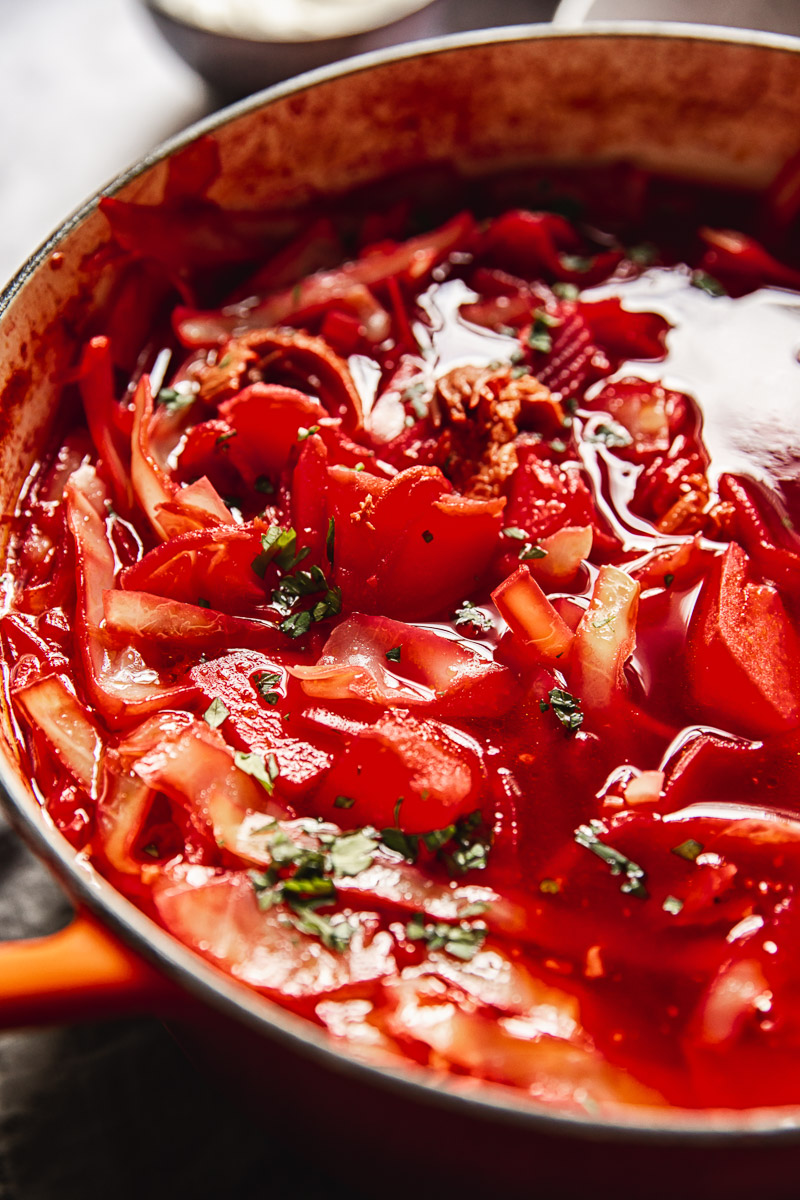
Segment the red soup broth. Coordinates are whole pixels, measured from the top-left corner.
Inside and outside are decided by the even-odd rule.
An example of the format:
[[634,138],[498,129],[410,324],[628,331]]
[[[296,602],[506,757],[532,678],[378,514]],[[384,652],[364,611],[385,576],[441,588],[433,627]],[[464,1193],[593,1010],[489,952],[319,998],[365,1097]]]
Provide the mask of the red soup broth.
[[34,783],[55,824],[116,886],[186,944],[240,980],[377,1058],[416,1062],[509,1085],[560,1107],[762,1105],[800,1102],[800,813],[799,492],[800,276],[790,218],[770,219],[769,198],[726,196],[616,168],[604,174],[529,180],[527,202],[508,208],[508,180],[426,227],[412,199],[310,217],[284,245],[210,239],[202,263],[173,196],[158,210],[105,201],[112,230],[130,260],[104,326],[81,348],[56,439],[25,484],[12,555],[14,594],[1,625],[10,696]]

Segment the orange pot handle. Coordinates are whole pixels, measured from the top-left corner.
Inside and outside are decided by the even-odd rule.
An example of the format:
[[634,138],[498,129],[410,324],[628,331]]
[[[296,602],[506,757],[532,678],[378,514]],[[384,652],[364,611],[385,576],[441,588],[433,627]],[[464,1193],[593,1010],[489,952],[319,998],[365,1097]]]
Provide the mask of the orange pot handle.
[[67,1023],[116,1016],[161,1012],[171,1007],[179,990],[90,916],[80,912],[66,928],[48,937],[0,943],[0,1029]]

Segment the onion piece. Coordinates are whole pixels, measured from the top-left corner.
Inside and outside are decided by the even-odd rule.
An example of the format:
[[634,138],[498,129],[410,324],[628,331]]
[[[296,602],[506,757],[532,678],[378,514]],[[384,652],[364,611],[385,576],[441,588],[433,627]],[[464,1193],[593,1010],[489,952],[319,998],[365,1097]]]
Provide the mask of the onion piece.
[[13,697],[16,707],[21,710],[32,728],[45,736],[56,756],[88,794],[97,795],[99,774],[103,753],[103,741],[89,710],[78,700],[71,682],[64,674],[45,676],[13,691]]
[[132,646],[114,647],[109,645],[102,631],[104,616],[103,594],[114,586],[116,569],[115,555],[106,529],[105,516],[107,494],[93,467],[83,466],[73,474],[65,487],[66,519],[75,544],[78,602],[76,612],[76,631],[85,673],[87,689],[93,701],[111,724],[169,705],[190,702],[196,692],[193,686],[173,686],[165,682],[157,671],[149,667]]
[[527,565],[523,564],[492,593],[492,598],[500,613],[514,634],[535,651],[541,661],[552,662],[561,659],[569,652],[574,635],[533,578]]
[[142,375],[134,396],[134,415],[131,444],[131,477],[135,494],[158,537],[163,539],[200,527],[231,524],[233,519],[226,505],[207,478],[185,488],[179,488],[155,458],[150,446],[150,431],[153,415],[153,398],[148,375]]
[[607,565],[600,568],[589,606],[584,613],[574,636],[570,669],[570,680],[573,692],[580,697],[587,711],[606,710],[615,698],[625,691],[623,668],[635,647],[635,633],[640,584],[624,571]]
[[[450,713],[456,712],[475,717],[500,715],[511,707],[518,697],[516,685],[508,668],[482,657],[465,641],[446,637],[432,630],[383,617],[354,613],[337,627],[330,636],[316,665],[290,667],[288,672],[300,681],[307,695],[327,699],[357,699],[386,706],[423,707],[436,705]],[[399,655],[395,660],[386,658],[393,650]]]
[[110,634],[139,642],[153,642],[166,650],[171,648],[186,651],[193,647],[198,650],[221,649],[238,642],[260,649],[285,649],[286,640],[274,624],[250,618],[233,616],[196,605],[185,603],[147,592],[115,589],[102,593],[106,627]]

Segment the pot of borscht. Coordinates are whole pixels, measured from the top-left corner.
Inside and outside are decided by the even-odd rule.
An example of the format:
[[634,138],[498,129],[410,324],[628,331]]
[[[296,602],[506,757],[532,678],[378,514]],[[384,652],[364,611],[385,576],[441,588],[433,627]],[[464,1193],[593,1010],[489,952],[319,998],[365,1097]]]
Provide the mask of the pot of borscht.
[[793,1196],[800,1146],[800,458],[800,42],[763,35],[631,25],[568,32],[541,28],[474,34],[368,56],[286,83],[208,120],[128,172],[64,224],[2,297],[3,739],[3,807],[76,900],[76,923],[53,940],[0,947],[0,1021],[9,1026],[127,1011],[158,1011],[183,1043],[298,1150],[309,1138],[331,1162],[379,1173],[386,1193],[416,1187],[572,1196],[603,1179],[652,1194]]

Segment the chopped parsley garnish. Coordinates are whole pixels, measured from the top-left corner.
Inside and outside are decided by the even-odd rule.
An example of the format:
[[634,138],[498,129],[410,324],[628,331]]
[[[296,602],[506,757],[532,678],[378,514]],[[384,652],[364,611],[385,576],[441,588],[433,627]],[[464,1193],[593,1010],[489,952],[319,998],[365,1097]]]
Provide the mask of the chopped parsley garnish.
[[267,532],[262,535],[262,552],[252,561],[252,568],[259,577],[264,578],[267,567],[273,560],[282,571],[292,570],[310,552],[306,549],[296,554],[296,533],[293,528],[283,529],[278,526],[270,526]]
[[349,809],[353,807],[355,803],[355,799],[344,795],[338,795],[334,800],[334,807],[342,809]]
[[355,931],[355,927],[343,918],[335,923],[332,919],[319,915],[312,906],[306,905],[301,908],[292,906],[293,915],[290,919],[298,931],[318,937],[320,941],[327,949],[341,953],[346,949]]
[[676,846],[672,848],[671,852],[684,859],[691,862],[695,861],[704,848],[702,843],[690,838]]
[[169,413],[175,414],[191,406],[196,398],[196,390],[186,391],[168,387],[160,389],[155,398],[156,405],[165,407]]
[[401,662],[401,656],[402,646],[398,645],[386,651],[385,656],[388,661],[395,662]]
[[220,434],[215,441],[215,447],[219,447],[223,449],[227,449],[227,444],[233,437],[237,436],[237,430],[230,430]]
[[210,609],[211,607],[210,603],[207,599],[203,598],[197,598],[197,606],[206,609]]
[[540,711],[545,712],[551,707],[558,720],[571,732],[576,732],[583,723],[584,716],[579,707],[581,700],[564,690],[556,687],[550,690],[548,697],[548,701],[540,700]]
[[371,866],[378,843],[373,831],[362,830],[342,835],[319,834],[320,849],[301,844],[280,828],[266,842],[272,863],[268,870],[248,872],[260,910],[265,911],[284,903],[290,910],[289,920],[300,931],[316,937],[329,949],[340,952],[346,948],[356,928],[337,913],[328,919],[316,910],[337,901],[336,877],[355,876]]
[[423,540],[427,543],[431,543],[434,539],[434,535],[431,531],[426,529],[422,532],[422,536]]
[[552,439],[549,443],[549,447],[554,453],[561,454],[567,452],[567,444],[561,439]]
[[523,541],[529,537],[526,531],[520,528],[511,526],[512,527],[506,527],[501,530],[502,536],[513,539]]
[[380,839],[385,846],[410,862],[416,862],[419,855],[420,844],[442,861],[452,876],[461,875],[470,870],[486,868],[491,844],[491,834],[484,826],[482,812],[476,811],[443,828],[420,834],[408,834],[396,827],[381,830]]
[[667,589],[671,586],[674,581],[675,576],[674,573],[667,573],[664,577],[664,585]]
[[652,265],[658,257],[658,248],[652,243],[646,242],[628,248],[626,252],[627,258],[637,265],[644,267]]
[[204,714],[204,719],[211,729],[216,729],[229,717],[229,712],[222,700],[217,696],[212,702]]
[[330,565],[333,566],[334,561],[335,541],[335,518],[329,517],[326,539],[326,556]]
[[558,281],[552,285],[552,290],[555,295],[562,300],[571,301],[577,300],[580,294],[579,288],[574,283]]
[[482,947],[487,935],[487,931],[484,925],[468,925],[463,922],[457,925],[449,925],[443,922],[426,922],[423,915],[415,914],[406,925],[406,934],[410,941],[424,941],[429,951],[441,949],[452,956],[463,961],[471,961]]
[[279,685],[281,681],[281,675],[277,672],[261,672],[255,680],[255,686],[265,701],[270,705],[274,705],[280,700],[280,694],[273,690],[275,686]]
[[662,905],[662,910],[670,914],[675,915],[680,913],[684,905],[684,901],[677,897],[668,894]]
[[603,442],[609,449],[624,448],[633,444],[633,439],[628,431],[620,424],[616,422],[609,422],[598,425],[588,440],[595,442]]
[[292,638],[298,638],[304,636],[310,629],[312,622],[312,615],[310,611],[306,610],[302,610],[287,617],[279,623],[279,628],[283,633]]
[[380,834],[381,843],[389,849],[399,854],[408,861],[413,863],[417,861],[419,850],[419,835],[406,834],[397,827],[390,827],[382,830]]
[[579,845],[588,849],[609,866],[610,871],[613,876],[625,875],[625,879],[620,888],[623,893],[646,899],[648,894],[643,882],[646,876],[645,870],[621,852],[603,842],[598,835],[606,833],[601,821],[594,819],[587,825],[581,825],[575,832],[575,840]]
[[334,838],[329,850],[331,870],[334,876],[356,876],[372,865],[379,840],[361,830]]
[[[296,530],[272,526],[262,537],[262,551],[252,563],[253,569],[261,578],[265,577],[267,566],[273,561],[283,573],[279,583],[272,592],[272,604],[284,618],[279,625],[280,630],[292,638],[298,638],[307,633],[312,624],[341,612],[341,588],[330,585],[322,568],[316,565],[307,570],[297,568],[310,552],[309,548],[296,549]],[[324,593],[310,610],[293,611],[301,598]],[[328,550],[333,553],[333,523],[330,522],[328,534]]]
[[552,338],[551,329],[560,325],[562,320],[543,309],[537,309],[534,313],[534,320],[528,336],[528,344],[535,351],[546,354],[550,353],[552,349]]
[[539,546],[528,542],[520,549],[518,557],[520,561],[526,561],[530,560],[541,559],[547,556],[547,551]]
[[237,750],[234,755],[235,765],[242,771],[258,780],[270,794],[274,791],[274,781],[279,773],[277,761],[273,754],[269,754],[266,759],[256,754]]
[[307,428],[301,426],[298,430],[297,437],[297,441],[301,442],[305,440],[310,436],[319,432],[320,427],[317,423]]
[[594,259],[591,257],[575,255],[563,254],[559,256],[563,270],[582,274],[587,272],[593,266]]
[[255,481],[254,487],[257,492],[268,495],[274,494],[275,490],[275,486],[269,477],[265,475],[260,475]]
[[712,297],[718,297],[728,295],[725,287],[715,278],[704,271],[700,270],[694,270],[691,275],[691,285],[705,292]]
[[466,599],[454,614],[454,622],[456,626],[463,625],[471,625],[481,632],[487,632],[492,629],[493,623],[490,615]]
[[354,469],[357,472],[361,472],[365,470],[365,464],[362,462],[358,462]]

